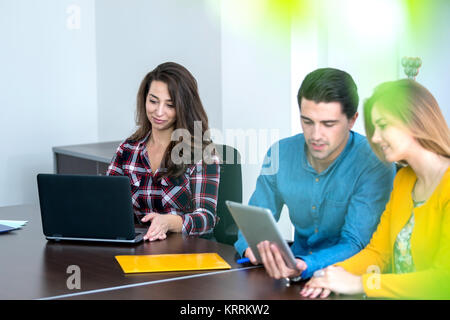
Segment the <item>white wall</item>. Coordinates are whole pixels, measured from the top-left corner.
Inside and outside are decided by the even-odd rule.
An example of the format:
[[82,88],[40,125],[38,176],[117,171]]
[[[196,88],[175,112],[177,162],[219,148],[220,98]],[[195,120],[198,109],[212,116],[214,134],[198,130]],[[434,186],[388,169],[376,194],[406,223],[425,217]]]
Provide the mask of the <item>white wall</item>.
[[[448,123],[450,123],[450,94],[448,90],[447,75],[450,71],[450,32],[450,1],[438,0],[420,3],[420,10],[412,21],[408,20],[408,8],[403,1],[377,0],[339,0],[317,0],[310,14],[315,18],[308,21],[293,20],[292,25],[291,49],[292,61],[292,89],[297,88],[306,73],[320,67],[335,67],[349,72],[357,83],[360,100],[359,110],[360,115],[355,125],[354,131],[364,134],[362,104],[370,96],[377,85],[385,81],[390,81],[406,77],[401,62],[403,56],[422,57],[423,65],[416,80],[426,86],[437,99]],[[292,100],[292,115],[298,116],[297,102]],[[293,121],[293,133],[301,131],[299,121]],[[293,70],[300,70],[296,74]]]
[[176,62],[185,66],[196,78],[199,86],[200,97],[209,117],[210,127],[221,129],[222,123],[221,90],[221,69],[220,52],[221,48],[220,19],[218,12],[218,2],[205,0],[186,1],[176,0],[155,1],[141,0],[96,0],[96,37],[97,41],[98,99],[99,139],[103,141],[122,140],[129,136],[135,128],[135,117],[136,95],[141,81],[145,75],[159,64],[168,61]]
[[[423,63],[416,80],[425,86],[436,98],[445,117],[448,125],[450,123],[450,92],[449,88],[450,70],[450,1],[446,0],[435,0],[428,3],[428,9],[424,15],[418,18],[413,22],[416,24],[414,30],[410,30],[402,40],[399,45],[399,57],[407,56],[416,57],[421,57]],[[402,77],[405,77],[402,69]]]
[[[329,66],[344,70],[352,76],[358,87],[358,93],[360,98],[359,115],[354,127],[355,131],[365,135],[363,117],[363,110],[362,106],[365,99],[371,95],[374,87],[382,82],[398,79],[398,61],[397,44],[400,38],[399,30],[403,28],[400,11],[397,16],[391,16],[384,10],[383,1],[372,1],[374,8],[369,9],[373,6],[364,5],[362,1],[350,0],[342,0],[338,2],[331,0],[326,0],[321,13],[326,21],[326,39],[327,59],[323,62],[323,66]],[[386,25],[392,25],[396,28],[383,28],[382,23]],[[394,10],[390,6],[385,10]]]
[[[290,33],[288,28],[273,34],[265,32],[273,26],[270,20],[265,19],[264,15],[253,17],[256,7],[242,5],[242,1],[237,0],[222,1],[222,61],[222,90],[223,126],[225,143],[232,145],[233,141],[226,140],[226,133],[241,130],[248,131],[245,135],[247,145],[243,148],[236,145],[237,139],[233,143],[238,147],[242,155],[243,191],[243,202],[247,203],[256,185],[256,180],[259,174],[264,156],[271,144],[270,131],[274,129],[276,140],[289,136],[291,123],[290,116],[291,78],[290,59]],[[256,148],[250,137],[252,132],[258,136],[263,135],[267,129],[267,142],[258,143]],[[289,222],[284,212],[282,222],[287,238],[290,238],[289,231]]]
[[[359,116],[353,129],[359,133],[364,134],[362,103],[370,96],[374,87],[384,81],[397,79],[399,75],[398,63],[398,42],[401,37],[404,27],[400,8],[393,6],[386,8],[394,11],[389,14],[384,11],[387,5],[385,1],[368,1],[364,2],[357,0],[319,0],[314,3],[311,14],[314,18],[306,22],[297,20],[292,23],[292,60],[293,70],[299,70],[298,74],[293,75],[293,85],[298,89],[301,82],[306,74],[318,68],[331,67],[343,70],[349,73],[357,84],[360,101],[358,110]],[[292,100],[293,115],[299,116],[297,100]],[[301,132],[300,123],[297,119],[293,124],[293,132]],[[382,20],[384,24],[396,25],[394,29],[380,26]],[[305,61],[313,62],[307,65]],[[377,8],[370,10],[373,5]]]
[[0,126],[2,141],[7,153],[0,161],[0,166],[5,170],[0,176],[0,206],[37,202],[36,173],[53,171],[52,147],[57,146],[123,139],[131,133],[134,127],[135,96],[140,82],[145,74],[158,64],[167,61],[174,61],[185,65],[197,79],[201,98],[208,113],[211,127],[222,129],[221,105],[220,20],[219,3],[202,0],[188,3],[182,0],[155,1],[141,0],[126,1],[114,0],[0,0],[0,38],[1,42],[0,59]]
[[[90,142],[97,140],[97,124],[94,5],[90,0],[71,1],[61,0],[0,0],[0,133],[3,155],[0,159],[1,172],[0,177],[0,206],[37,202],[36,174],[40,172],[53,172],[52,146]],[[79,29],[68,29],[67,23],[72,14],[66,12],[70,4],[76,3],[82,9]]]

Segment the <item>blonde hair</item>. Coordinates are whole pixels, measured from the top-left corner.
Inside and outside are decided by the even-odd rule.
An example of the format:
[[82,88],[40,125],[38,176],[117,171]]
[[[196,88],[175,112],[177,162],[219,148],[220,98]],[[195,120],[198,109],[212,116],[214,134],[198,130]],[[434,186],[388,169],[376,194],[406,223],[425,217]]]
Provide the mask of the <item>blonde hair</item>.
[[430,92],[416,81],[408,79],[403,79],[398,81],[386,82],[376,87],[372,96],[365,101],[364,106],[364,119],[367,138],[374,152],[381,160],[385,161],[384,155],[380,148],[372,142],[372,138],[374,131],[371,115],[375,102],[379,111],[383,113],[387,113],[400,121],[407,126],[417,141],[422,147],[439,155],[450,158],[450,131],[443,115],[436,100]]

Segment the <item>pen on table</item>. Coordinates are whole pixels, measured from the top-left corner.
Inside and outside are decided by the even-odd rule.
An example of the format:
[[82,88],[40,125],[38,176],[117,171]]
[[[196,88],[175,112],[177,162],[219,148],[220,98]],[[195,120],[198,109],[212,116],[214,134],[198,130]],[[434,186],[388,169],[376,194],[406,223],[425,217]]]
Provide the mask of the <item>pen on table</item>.
[[250,262],[250,259],[248,258],[240,258],[242,259],[238,259],[236,262],[239,264],[244,264]]

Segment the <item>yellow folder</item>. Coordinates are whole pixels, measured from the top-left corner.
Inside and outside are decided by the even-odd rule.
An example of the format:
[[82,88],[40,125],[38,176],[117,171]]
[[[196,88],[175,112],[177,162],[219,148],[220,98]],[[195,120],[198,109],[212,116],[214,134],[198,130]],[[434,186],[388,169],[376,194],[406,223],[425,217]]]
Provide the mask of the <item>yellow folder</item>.
[[232,267],[216,253],[196,253],[194,254],[171,254],[149,255],[127,255],[115,256],[124,273],[162,272],[173,271],[200,270],[223,269],[229,269]]

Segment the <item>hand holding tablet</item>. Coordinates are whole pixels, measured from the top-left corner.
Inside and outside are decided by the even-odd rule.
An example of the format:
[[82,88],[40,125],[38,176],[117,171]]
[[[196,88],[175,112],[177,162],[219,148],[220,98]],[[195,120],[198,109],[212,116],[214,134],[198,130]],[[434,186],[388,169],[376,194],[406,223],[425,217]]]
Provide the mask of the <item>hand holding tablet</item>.
[[306,267],[306,263],[299,259],[295,259],[285,240],[282,238],[272,214],[268,209],[244,205],[226,200],[226,204],[249,246],[244,255],[254,264],[263,263],[269,275],[275,279],[294,277],[299,276]]
[[295,268],[288,267],[277,245],[268,241],[263,241],[257,245],[258,251],[260,255],[266,270],[269,276],[276,279],[280,279],[284,278],[293,280],[297,281],[301,279],[300,276],[302,271],[306,269],[306,263],[299,259],[295,259]]

